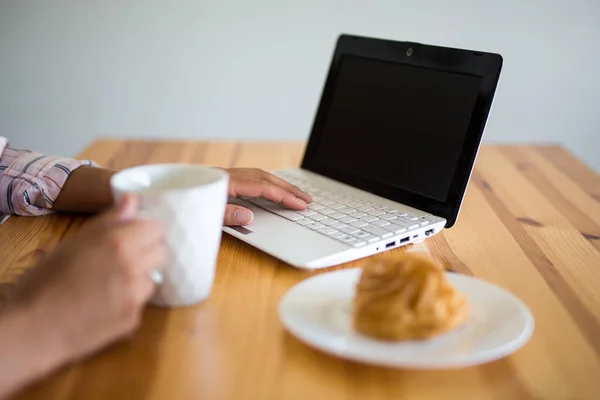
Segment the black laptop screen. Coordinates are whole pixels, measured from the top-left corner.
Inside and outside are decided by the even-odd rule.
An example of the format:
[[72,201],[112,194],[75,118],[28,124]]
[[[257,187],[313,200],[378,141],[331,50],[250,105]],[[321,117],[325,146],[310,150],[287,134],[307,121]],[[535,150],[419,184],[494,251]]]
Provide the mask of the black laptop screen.
[[477,76],[417,67],[346,55],[342,58],[329,106],[324,112],[323,128],[316,144],[313,161],[346,174],[362,177],[428,197],[442,202],[446,201],[481,85],[481,78]]

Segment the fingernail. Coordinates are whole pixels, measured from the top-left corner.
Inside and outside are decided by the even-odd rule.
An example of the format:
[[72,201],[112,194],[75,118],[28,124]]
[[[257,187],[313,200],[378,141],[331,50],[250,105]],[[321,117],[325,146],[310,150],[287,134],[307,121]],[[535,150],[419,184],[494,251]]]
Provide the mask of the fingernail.
[[251,222],[253,218],[253,215],[251,211],[239,209],[235,211],[234,215],[234,219],[237,224],[241,224],[242,225],[247,224]]
[[294,201],[298,206],[299,207],[307,208],[307,203],[301,199],[297,198],[295,198]]

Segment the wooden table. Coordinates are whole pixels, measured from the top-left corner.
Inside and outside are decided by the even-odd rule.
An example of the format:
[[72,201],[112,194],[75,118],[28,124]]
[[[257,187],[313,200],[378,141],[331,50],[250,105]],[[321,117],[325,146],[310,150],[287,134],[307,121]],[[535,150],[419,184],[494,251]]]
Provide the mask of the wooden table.
[[[145,312],[141,329],[133,338],[115,345],[93,357],[66,368],[20,394],[17,398],[32,399],[375,399],[407,398],[432,399],[600,399],[600,177],[558,146],[485,146],[482,150],[457,226],[424,242],[431,251],[450,260],[457,271],[483,278],[510,290],[528,304],[536,317],[536,330],[531,342],[513,356],[484,366],[458,370],[427,372],[392,370],[346,362],[313,350],[286,333],[277,318],[278,300],[292,285],[318,272],[299,271],[232,238],[223,237],[214,291],[209,300],[194,307],[169,311],[151,308]],[[103,140],[94,143],[81,154],[109,167],[121,168],[144,163],[180,161],[222,166],[251,166],[269,169],[298,164],[303,153],[303,143],[166,142]],[[2,300],[9,295],[21,274],[42,251],[49,251],[67,234],[76,231],[83,220],[65,215],[40,218],[12,218],[0,227],[0,276]]]

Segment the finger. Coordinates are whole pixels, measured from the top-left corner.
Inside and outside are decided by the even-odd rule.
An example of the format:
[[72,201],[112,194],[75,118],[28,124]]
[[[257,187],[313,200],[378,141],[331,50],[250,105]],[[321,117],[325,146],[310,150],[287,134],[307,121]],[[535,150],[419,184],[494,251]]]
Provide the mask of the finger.
[[236,195],[250,197],[262,197],[271,201],[282,205],[288,208],[296,210],[303,210],[307,208],[307,204],[301,199],[283,188],[265,180],[248,180],[236,184]]
[[142,302],[147,301],[152,295],[157,285],[151,276],[152,271],[159,271],[165,267],[167,253],[166,246],[155,246],[150,248],[139,257],[139,265],[137,265],[136,272],[142,274],[140,282],[140,289],[138,294]]
[[264,180],[281,187],[294,195],[306,203],[312,203],[312,196],[296,186],[277,176],[261,169],[255,168],[251,169],[247,168],[233,168],[227,170],[231,177],[233,185],[230,185],[231,195],[233,197],[240,194],[236,194],[236,185],[244,181],[264,181]]
[[296,196],[301,199],[306,203],[312,203],[312,196],[302,190],[296,186],[277,176],[273,174],[263,171],[264,174],[262,178],[283,188]]
[[132,254],[129,262],[124,263],[127,269],[127,273],[131,280],[132,294],[138,303],[143,303],[151,296],[157,285],[152,276],[152,273],[159,272],[165,268],[168,254],[167,245],[156,245],[139,250],[137,254]]
[[164,229],[161,223],[155,220],[135,220],[116,229],[114,233],[115,239],[118,243],[131,249],[131,251],[137,251],[140,249],[163,244],[165,240],[165,236]]
[[136,216],[138,209],[139,202],[137,196],[136,196],[128,192],[123,198],[121,202],[117,208],[116,206],[116,217],[119,221],[124,222],[133,220]]
[[252,222],[254,217],[253,213],[249,210],[243,207],[229,204],[226,209],[224,220],[224,225],[229,226],[238,226],[247,225]]

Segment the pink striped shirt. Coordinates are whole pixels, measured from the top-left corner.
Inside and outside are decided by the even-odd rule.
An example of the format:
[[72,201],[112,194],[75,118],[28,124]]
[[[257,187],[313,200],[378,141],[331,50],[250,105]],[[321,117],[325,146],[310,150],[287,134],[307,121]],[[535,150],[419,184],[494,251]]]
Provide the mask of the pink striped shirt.
[[4,215],[12,215],[10,214],[33,216],[47,214],[53,212],[52,207],[70,173],[77,168],[83,165],[95,165],[92,161],[88,160],[81,161],[72,159],[46,155],[29,150],[19,150],[10,148],[6,138],[0,136],[0,221]]

